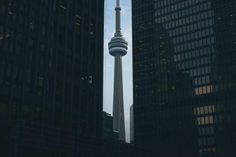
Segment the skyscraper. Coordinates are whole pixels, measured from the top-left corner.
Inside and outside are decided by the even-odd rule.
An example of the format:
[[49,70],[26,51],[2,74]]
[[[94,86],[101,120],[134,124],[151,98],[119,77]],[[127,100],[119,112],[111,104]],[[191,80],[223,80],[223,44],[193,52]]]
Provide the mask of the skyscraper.
[[134,96],[134,143],[138,145],[147,146],[159,149],[160,154],[167,154],[173,152],[182,156],[209,156],[235,156],[236,153],[234,149],[236,145],[235,138],[235,130],[236,126],[235,115],[236,110],[235,105],[236,100],[235,96],[236,68],[236,57],[235,53],[236,47],[236,32],[235,28],[236,10],[236,2],[233,0],[226,1],[214,0],[185,0],[181,1],[175,0],[157,0],[151,1],[133,0],[133,42]]
[[133,127],[133,105],[131,105],[130,108],[130,143],[133,143],[134,138]]
[[115,7],[116,15],[116,31],[114,35],[114,36],[109,43],[109,52],[115,59],[114,81],[114,87],[113,106],[113,128],[114,130],[119,132],[119,140],[124,141],[126,141],[125,134],[124,112],[123,90],[122,73],[122,56],[126,55],[127,54],[128,44],[122,36],[121,31],[121,25],[120,12],[121,10],[120,5],[120,1],[118,0],[116,2],[116,9]]
[[104,0],[52,0],[48,1],[44,0],[31,1],[25,0],[5,0],[0,12],[0,108],[1,120],[7,121],[7,123],[0,123],[5,125],[6,131],[4,137],[7,137],[9,145],[9,151],[12,156],[18,154],[18,156],[31,156],[47,154],[51,154],[51,156],[65,156],[73,153],[76,143],[78,139],[97,138],[101,138],[102,132],[102,118],[103,62],[103,32]]
[[105,112],[103,112],[103,139],[110,141],[112,141],[117,142],[118,136],[119,135],[118,132],[113,130],[113,117],[109,114]]

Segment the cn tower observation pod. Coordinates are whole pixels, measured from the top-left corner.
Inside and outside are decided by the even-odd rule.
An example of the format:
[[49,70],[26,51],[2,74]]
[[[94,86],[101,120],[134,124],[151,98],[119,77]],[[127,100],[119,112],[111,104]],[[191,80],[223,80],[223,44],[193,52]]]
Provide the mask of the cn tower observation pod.
[[108,45],[109,47],[109,51],[110,55],[114,56],[119,55],[123,56],[127,54],[128,44],[122,36],[116,36],[112,38]]

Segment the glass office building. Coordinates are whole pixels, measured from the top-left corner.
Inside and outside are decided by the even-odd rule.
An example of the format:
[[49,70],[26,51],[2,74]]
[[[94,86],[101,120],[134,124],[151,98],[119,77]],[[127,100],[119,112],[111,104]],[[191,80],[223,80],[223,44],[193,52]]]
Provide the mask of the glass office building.
[[[133,38],[134,42],[133,47],[134,54],[133,58],[134,80],[134,140],[137,145],[148,145],[157,149],[160,144],[160,154],[168,153],[171,151],[178,153],[183,156],[212,156],[235,156],[235,151],[236,143],[235,139],[236,119],[235,115],[236,109],[235,105],[236,101],[236,52],[236,1],[232,0],[225,1],[219,0],[155,0],[151,1],[137,0],[133,0]],[[163,68],[163,65],[168,65],[169,68]],[[157,137],[152,140],[148,139],[152,137]],[[168,144],[163,145],[167,139]],[[187,150],[191,150],[188,155]]]
[[13,156],[29,156],[42,155],[46,152],[52,156],[66,155],[70,156],[74,149],[73,143],[82,138],[100,138],[102,134],[102,113],[103,67],[103,34],[104,0],[39,0],[35,1],[23,0],[2,0],[0,10],[0,114],[2,118],[0,123],[5,131],[1,136],[7,137],[2,146],[6,147],[6,142],[9,147],[9,152]]

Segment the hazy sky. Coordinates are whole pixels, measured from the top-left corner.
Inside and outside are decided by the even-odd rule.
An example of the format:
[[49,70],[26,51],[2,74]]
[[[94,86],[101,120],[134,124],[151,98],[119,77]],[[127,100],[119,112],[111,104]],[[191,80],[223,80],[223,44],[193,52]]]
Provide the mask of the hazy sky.
[[[131,0],[120,0],[121,2],[122,13],[121,11],[122,34],[128,42],[129,44],[129,48],[128,53],[127,55],[123,57],[123,80],[124,100],[124,104],[126,128],[126,132],[128,141],[129,141],[130,135],[129,136],[130,130],[129,132],[130,127],[129,126],[130,122],[129,121],[130,117],[129,110],[130,106],[133,102],[133,95],[132,90],[133,86],[132,79],[132,35],[131,14]],[[109,112],[107,113],[112,113],[113,97],[113,90],[114,70],[114,58],[108,54],[108,43],[113,35],[114,37],[115,27],[115,10],[114,12],[115,4],[116,0],[105,0],[105,18],[104,39],[104,98],[103,106],[104,104],[104,111]]]

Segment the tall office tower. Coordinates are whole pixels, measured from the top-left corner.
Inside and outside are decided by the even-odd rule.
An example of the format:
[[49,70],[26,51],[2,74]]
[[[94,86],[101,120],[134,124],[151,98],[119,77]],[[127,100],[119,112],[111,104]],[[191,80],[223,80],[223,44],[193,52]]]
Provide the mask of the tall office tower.
[[104,140],[117,142],[118,136],[119,135],[118,132],[117,132],[113,130],[113,117],[109,114],[105,112],[103,112],[103,138]]
[[7,128],[4,137],[8,137],[9,149],[12,156],[33,156],[37,155],[42,156],[45,152],[54,156],[66,156],[73,152],[77,140],[92,138],[100,138],[102,133],[102,122],[103,58],[103,34],[104,0],[40,0],[35,1],[21,0],[4,0],[1,6],[0,17],[0,109],[1,121],[7,121],[7,123],[2,122]]
[[209,156],[213,157],[218,156],[235,156],[236,119],[235,115],[236,109],[235,105],[236,99],[236,73],[236,32],[235,28],[236,14],[236,1],[232,0],[226,1],[214,0],[155,0],[151,1],[133,0],[133,38],[134,102],[134,143],[138,145],[150,147],[158,149],[161,155],[192,156]]
[[113,128],[114,130],[119,132],[119,140],[122,141],[126,141],[125,134],[124,112],[123,90],[122,73],[122,56],[126,55],[127,54],[128,44],[122,36],[121,31],[121,19],[120,14],[121,10],[120,5],[120,1],[118,0],[116,2],[116,9],[115,7],[116,15],[116,31],[114,35],[114,36],[109,43],[109,51],[110,55],[114,56],[115,60],[114,81],[114,87],[113,106]]
[[133,133],[134,135],[133,130],[133,103],[130,108],[130,143],[133,143],[134,139],[134,136]]

